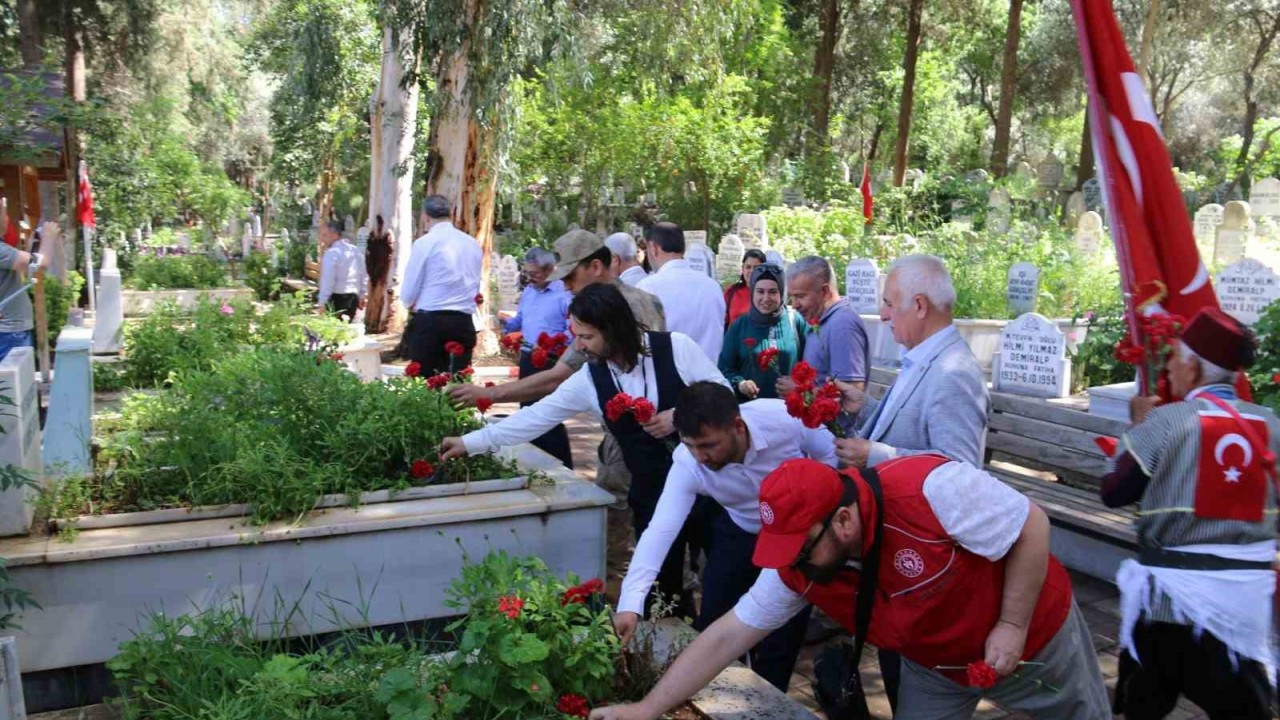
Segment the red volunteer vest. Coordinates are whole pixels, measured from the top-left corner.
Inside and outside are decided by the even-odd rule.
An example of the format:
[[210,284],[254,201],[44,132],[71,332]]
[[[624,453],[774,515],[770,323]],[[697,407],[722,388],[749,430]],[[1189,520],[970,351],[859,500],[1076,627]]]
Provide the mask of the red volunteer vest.
[[[924,667],[959,666],[984,659],[986,638],[999,619],[1004,584],[1005,559],[994,562],[966,550],[946,534],[923,493],[923,483],[932,470],[949,461],[935,454],[899,458],[877,466],[884,494],[884,536],[881,544],[877,599],[872,613],[867,640],[876,647],[896,651]],[[1072,593],[1069,575],[1051,554],[1046,577],[1031,620],[1023,659],[1034,658],[1062,627],[1070,608]],[[859,572],[843,571],[832,584],[818,585],[791,567],[778,570],[783,582],[853,632]],[[874,527],[873,496],[864,481],[853,479],[858,487],[860,512],[864,529]],[[965,671],[942,672],[963,685]],[[870,538],[866,538],[864,551],[869,550]]]

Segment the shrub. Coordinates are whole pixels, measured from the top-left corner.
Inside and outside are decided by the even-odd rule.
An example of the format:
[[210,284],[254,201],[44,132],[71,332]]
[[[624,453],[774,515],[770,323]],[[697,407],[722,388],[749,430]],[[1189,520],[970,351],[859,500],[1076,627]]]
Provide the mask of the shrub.
[[280,288],[279,273],[272,263],[270,254],[254,251],[243,261],[244,283],[253,290],[258,300],[265,302],[278,297]]
[[1088,323],[1088,333],[1073,359],[1073,388],[1077,391],[1090,387],[1133,381],[1136,375],[1136,366],[1116,360],[1114,348],[1126,333],[1125,320],[1120,314],[1104,317],[1090,319]]
[[1273,302],[1266,308],[1253,328],[1257,342],[1257,348],[1255,366],[1249,370],[1249,377],[1254,393],[1254,401],[1280,413],[1280,333],[1280,302]]
[[130,395],[122,406],[121,431],[108,438],[101,454],[104,471],[99,478],[89,505],[107,512],[235,503],[252,503],[255,522],[292,517],[310,510],[322,495],[344,493],[358,500],[358,492],[516,476],[514,466],[487,454],[450,462],[424,477],[413,466],[416,461],[435,462],[442,438],[475,430],[480,424],[473,411],[452,409],[446,395],[416,378],[397,378],[384,383],[366,383],[323,353],[260,347],[225,357],[206,370],[185,370],[174,373],[170,388],[156,395]]
[[286,297],[262,311],[243,299],[222,302],[202,297],[190,311],[183,310],[174,303],[160,303],[146,318],[125,327],[126,383],[134,387],[150,387],[164,384],[172,373],[210,369],[221,359],[239,352],[246,347],[297,347],[304,343],[307,331],[317,336],[326,344],[340,345],[351,337],[351,328],[335,319],[315,316],[301,299]]
[[206,289],[226,286],[228,282],[224,268],[216,261],[204,255],[191,255],[159,257],[144,255],[139,255],[134,258],[132,271],[126,283],[131,288],[143,290],[166,289]]
[[[152,720],[294,718],[316,720],[562,720],[557,704],[564,695],[581,695],[595,705],[609,700],[620,647],[599,594],[582,597],[585,602],[564,602],[571,582],[558,579],[537,558],[514,558],[496,552],[477,565],[468,564],[448,592],[451,606],[466,614],[450,628],[461,636],[450,659],[430,654],[448,647],[410,631],[398,640],[380,632],[350,632],[322,646],[311,637],[287,643],[278,637],[257,641],[258,625],[235,604],[172,618],[156,613],[149,618],[147,629],[124,643],[108,667],[122,696],[115,701],[128,720]],[[286,626],[279,618],[271,620],[273,627]]]
[[85,284],[84,276],[73,270],[67,272],[67,278],[65,282],[51,276],[45,277],[45,305],[48,334],[50,346],[55,348],[58,335],[68,321],[70,309],[75,305]]

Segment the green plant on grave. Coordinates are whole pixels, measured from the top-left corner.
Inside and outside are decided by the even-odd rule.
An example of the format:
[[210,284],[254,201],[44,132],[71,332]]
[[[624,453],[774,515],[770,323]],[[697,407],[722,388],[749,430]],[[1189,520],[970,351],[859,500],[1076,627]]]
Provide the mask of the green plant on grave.
[[1073,390],[1078,391],[1091,387],[1134,381],[1136,371],[1133,365],[1119,361],[1115,356],[1115,346],[1126,333],[1124,317],[1117,315],[1089,319],[1087,336],[1072,359],[1073,365]]
[[253,251],[243,262],[244,283],[253,290],[258,300],[265,302],[273,299],[279,295],[280,285],[279,274],[273,265],[271,257],[268,253]]
[[170,388],[156,395],[131,395],[123,403],[120,430],[108,437],[99,456],[100,468],[83,511],[110,512],[237,503],[252,503],[255,522],[295,517],[310,510],[322,495],[343,493],[355,499],[360,492],[399,489],[431,483],[460,482],[516,477],[515,465],[487,454],[451,461],[427,473],[413,465],[420,460],[435,465],[441,439],[480,427],[475,412],[454,410],[444,394],[416,378],[396,378],[384,383],[365,383],[328,355],[294,349],[258,348],[222,358],[209,369],[174,372]]
[[[232,602],[200,613],[177,616],[151,615],[142,631],[124,643],[108,667],[121,696],[113,701],[127,720],[153,720],[297,718],[315,720],[565,720],[556,706],[563,695],[578,694],[595,706],[617,699],[613,686],[620,647],[612,629],[609,613],[598,593],[580,592],[552,574],[537,558],[515,558],[498,551],[474,566],[469,562],[449,590],[450,604],[464,615],[450,626],[457,641],[447,644],[410,629],[395,638],[378,631],[349,631],[322,644],[312,637],[283,642],[276,629],[294,622],[298,604],[285,610],[289,617],[262,622],[247,617],[242,604]],[[523,602],[514,613],[502,599]],[[273,628],[272,637],[257,639],[265,627]]]
[[145,255],[139,255],[134,258],[132,270],[126,280],[127,287],[142,290],[171,289],[207,289],[227,286],[226,270],[215,260],[203,255],[185,255],[161,257]]
[[190,370],[208,370],[222,358],[236,354],[249,347],[300,347],[305,343],[307,331],[318,337],[326,344],[341,345],[351,339],[351,327],[335,319],[313,315],[304,300],[288,296],[264,309],[240,299],[225,301],[202,297],[191,310],[184,310],[172,302],[159,303],[150,315],[137,322],[126,325],[124,342],[126,362],[125,384],[134,387],[149,387],[165,384],[172,374]]
[[1266,307],[1258,321],[1253,327],[1256,338],[1255,364],[1247,373],[1253,389],[1254,402],[1265,406],[1276,412],[1280,412],[1280,303],[1272,303]]
[[529,711],[550,710],[562,694],[582,695],[594,704],[613,696],[616,662],[620,649],[607,608],[598,602],[598,594],[586,602],[570,602],[564,586],[539,559],[513,557],[498,551],[476,564],[465,564],[460,577],[451,584],[446,605],[466,614],[448,629],[462,632],[457,650],[448,663],[449,690],[458,711],[470,718],[530,717]]

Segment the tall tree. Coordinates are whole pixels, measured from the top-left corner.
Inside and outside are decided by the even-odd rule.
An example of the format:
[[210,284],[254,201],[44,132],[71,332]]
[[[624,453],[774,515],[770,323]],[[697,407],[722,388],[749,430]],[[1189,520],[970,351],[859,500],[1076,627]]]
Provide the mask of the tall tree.
[[1003,177],[1007,171],[1012,119],[1012,111],[1017,79],[1017,58],[1021,32],[1021,19],[1023,0],[1011,0],[1008,18],[1001,75],[999,105],[996,118],[995,131],[991,161],[991,172],[997,177]]
[[915,89],[916,73],[922,30],[922,22],[923,0],[910,0],[909,5],[905,53],[903,65],[904,75],[901,98],[899,107],[897,140],[895,148],[895,160],[893,181],[895,186],[901,186],[904,181],[907,167],[910,132]]
[[1242,16],[1244,26],[1255,43],[1248,62],[1243,69],[1243,90],[1244,112],[1241,122],[1242,144],[1233,164],[1237,174],[1232,183],[1247,193],[1251,183],[1251,152],[1254,142],[1255,128],[1259,115],[1259,104],[1257,83],[1280,32],[1280,7],[1273,7],[1274,3],[1251,3]]
[[[371,228],[374,216],[381,215],[395,242],[390,288],[395,300],[399,297],[399,279],[403,277],[413,239],[413,183],[415,164],[413,153],[416,131],[419,91],[416,75],[418,62],[408,41],[413,32],[403,33],[389,24],[384,28],[380,77],[370,104],[371,160],[369,203],[369,216]],[[402,305],[399,301],[381,304],[382,317],[375,319],[376,327],[382,327],[392,316],[402,320]]]
[[825,153],[830,147],[830,127],[831,101],[836,49],[841,29],[842,8],[843,0],[820,0],[819,22],[820,38],[814,53],[814,89],[810,104],[812,119],[812,140],[814,149],[820,153]]
[[25,67],[33,67],[40,64],[43,59],[43,50],[41,46],[41,36],[39,24],[39,17],[36,0],[18,0],[17,9],[20,34],[20,46],[23,63]]

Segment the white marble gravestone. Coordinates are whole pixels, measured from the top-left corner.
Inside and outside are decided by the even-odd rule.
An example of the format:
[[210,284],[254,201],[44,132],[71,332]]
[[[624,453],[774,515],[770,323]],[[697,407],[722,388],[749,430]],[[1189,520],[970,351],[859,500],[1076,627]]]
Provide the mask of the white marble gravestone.
[[767,250],[765,253],[767,262],[775,265],[786,270],[788,263],[783,255],[779,252],[775,250]]
[[737,222],[737,234],[741,238],[744,249],[768,249],[766,218],[760,214],[744,214],[739,215]]
[[740,275],[745,252],[742,241],[737,234],[729,234],[722,237],[716,257],[716,272],[717,278],[721,283],[734,282]]
[[1039,269],[1033,264],[1026,262],[1022,262],[1011,265],[1007,277],[1007,302],[1010,312],[1016,315],[1021,315],[1034,312],[1038,301],[1039,281]]
[[[0,406],[0,465],[10,465],[25,470],[39,485],[43,485],[43,465],[41,459],[41,436],[39,412],[39,400],[35,375],[34,349],[28,346],[12,349],[0,364],[0,393],[12,400],[13,404]],[[0,536],[20,535],[30,532],[38,488],[11,488],[0,493]]]
[[1067,397],[1070,393],[1070,360],[1066,358],[1065,336],[1056,324],[1036,313],[1026,313],[1008,323],[1001,332],[999,349],[993,361],[993,389],[997,391],[1042,397]]
[[[685,258],[691,268],[713,279],[716,277],[716,260],[715,253],[703,242],[694,242],[686,245]],[[704,237],[706,232],[699,231]]]
[[1247,242],[1252,235],[1251,208],[1248,203],[1241,201],[1229,201],[1224,209],[1222,222],[1219,226],[1214,247],[1213,260],[1215,265],[1223,265],[1233,263],[1243,258]]
[[1079,191],[1074,191],[1069,197],[1066,204],[1066,213],[1068,226],[1073,227],[1077,225],[1080,218],[1088,209],[1083,193]]
[[990,175],[983,169],[975,169],[965,174],[964,178],[966,182],[976,184],[986,183],[990,181]]
[[1094,255],[1100,247],[1104,231],[1102,217],[1095,211],[1086,211],[1079,219],[1074,239],[1077,249],[1085,255]]
[[1001,188],[991,190],[988,200],[988,209],[986,227],[994,233],[1004,233],[1009,230],[1011,219],[1010,198],[1007,192]]
[[1223,222],[1224,206],[1215,203],[1211,203],[1201,207],[1194,215],[1194,234],[1197,244],[1202,250],[1202,254],[1211,255],[1215,244],[1218,227]]
[[847,265],[845,273],[845,294],[859,315],[874,315],[879,313],[880,305],[880,288],[878,268],[873,260],[865,258],[855,258]]
[[1267,306],[1280,297],[1280,285],[1277,281],[1277,275],[1273,270],[1257,260],[1250,258],[1244,258],[1220,270],[1216,278],[1214,287],[1222,310],[1242,322],[1251,325],[1256,323]]
[[92,336],[92,352],[97,353],[118,353],[122,347],[123,311],[122,282],[121,274],[117,266],[116,250],[106,247],[103,251],[103,263],[98,275],[96,318]]
[[1249,200],[1251,210],[1253,217],[1275,217],[1280,216],[1280,181],[1272,176],[1258,181],[1252,187]]
[[520,291],[519,282],[520,273],[518,263],[513,256],[505,255],[500,257],[497,272],[497,277],[499,293],[499,310],[506,311],[516,311],[518,304]]
[[684,231],[683,235],[686,246],[696,243],[706,244],[707,240],[707,232],[703,230],[696,230],[694,231]]
[[90,355],[93,332],[88,328],[64,327],[57,339],[53,382],[50,390],[42,451],[42,462],[47,476],[60,477],[87,474],[91,469],[90,443],[92,436],[93,390]]

